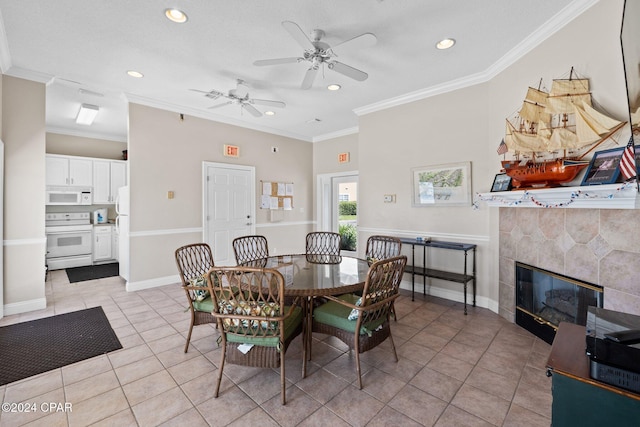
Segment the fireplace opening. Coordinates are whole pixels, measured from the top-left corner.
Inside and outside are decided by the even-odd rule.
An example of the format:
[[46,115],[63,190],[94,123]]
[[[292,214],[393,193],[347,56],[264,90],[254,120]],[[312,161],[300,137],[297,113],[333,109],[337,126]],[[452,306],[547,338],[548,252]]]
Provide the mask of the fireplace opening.
[[515,265],[516,291],[516,324],[528,330],[551,345],[558,326],[561,321],[582,325],[586,325],[588,306],[602,307],[603,301],[603,290],[601,286],[582,281],[522,263],[516,261]]

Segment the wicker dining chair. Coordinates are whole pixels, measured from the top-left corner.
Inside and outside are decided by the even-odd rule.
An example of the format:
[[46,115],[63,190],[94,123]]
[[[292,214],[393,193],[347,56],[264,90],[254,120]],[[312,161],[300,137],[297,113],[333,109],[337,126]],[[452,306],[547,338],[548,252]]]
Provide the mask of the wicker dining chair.
[[266,237],[259,235],[250,235],[248,236],[242,236],[233,240],[232,244],[237,264],[240,265],[246,262],[269,257],[268,243]]
[[[401,252],[402,243],[399,238],[391,236],[373,235],[368,238],[367,241],[365,253],[366,258],[370,263],[392,257],[399,256]],[[397,321],[397,316],[395,308],[395,305],[392,305],[391,312],[393,318]]]
[[[216,319],[221,335],[221,359],[219,365],[215,396],[218,397],[225,363],[264,368],[280,368],[281,403],[286,405],[285,382],[285,353],[292,340],[303,332],[303,309],[295,304],[285,306],[284,289],[284,278],[278,270],[249,267],[213,267],[207,276],[208,283],[213,302],[213,315]],[[306,350],[303,348],[303,377],[306,376]],[[253,347],[246,351],[239,347],[248,345]]]
[[333,232],[317,231],[319,232],[311,232],[306,235],[306,255],[340,255],[340,234]]
[[206,274],[214,265],[213,255],[210,246],[205,243],[197,243],[180,247],[175,252],[175,258],[182,285],[188,299],[191,318],[189,330],[184,350],[185,354],[188,350],[193,328],[198,325],[213,323],[217,323],[211,313],[213,308],[206,281]]
[[401,248],[402,244],[399,238],[390,236],[374,235],[368,238],[366,246],[365,255],[367,259],[378,260],[399,256],[401,252]]
[[390,328],[390,315],[393,303],[399,294],[399,287],[407,260],[406,256],[399,256],[385,259],[372,264],[368,272],[361,298],[351,293],[339,297],[327,296],[328,302],[315,308],[313,312],[312,331],[333,336],[341,340],[353,350],[355,355],[359,389],[363,389],[360,364],[360,354],[370,350],[389,338],[394,357],[397,363],[398,359]]

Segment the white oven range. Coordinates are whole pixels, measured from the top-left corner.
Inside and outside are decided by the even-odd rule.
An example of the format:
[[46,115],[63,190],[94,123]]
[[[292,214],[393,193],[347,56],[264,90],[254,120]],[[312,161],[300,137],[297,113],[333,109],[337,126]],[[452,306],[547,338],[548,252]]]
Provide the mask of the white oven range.
[[92,226],[89,212],[74,212],[70,213],[46,213],[45,230],[47,241],[47,251],[46,255],[47,267],[49,270],[53,270],[92,265]]

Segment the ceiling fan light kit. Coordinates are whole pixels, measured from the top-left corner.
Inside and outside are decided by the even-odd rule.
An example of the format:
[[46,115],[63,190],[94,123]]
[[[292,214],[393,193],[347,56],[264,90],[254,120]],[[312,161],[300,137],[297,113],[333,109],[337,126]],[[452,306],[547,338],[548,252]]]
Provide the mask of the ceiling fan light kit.
[[[190,90],[203,93],[205,97],[215,100],[221,97],[228,98],[226,102],[208,107],[210,109],[220,108],[221,107],[232,104],[237,104],[241,106],[241,111],[245,110],[255,117],[261,117],[262,113],[253,106],[258,105],[280,108],[285,108],[286,106],[285,102],[271,100],[255,99],[250,97],[248,91],[249,87],[246,82],[240,79],[236,79],[236,88],[229,90],[226,94],[217,90],[205,91],[194,89]],[[274,115],[273,111],[270,115]]]
[[311,89],[318,71],[325,63],[328,69],[335,71],[357,81],[363,81],[368,78],[368,74],[360,70],[333,59],[336,55],[334,49],[338,47],[342,48],[348,45],[355,49],[360,49],[372,46],[377,42],[376,36],[371,33],[365,33],[337,44],[332,47],[321,39],[326,35],[324,31],[320,29],[314,29],[311,34],[311,40],[298,25],[291,21],[283,21],[282,25],[296,41],[303,47],[304,51],[301,57],[296,57],[273,59],[260,60],[254,61],[254,65],[259,66],[265,66],[276,65],[306,61],[310,63],[309,67],[303,79],[301,86],[302,89]]

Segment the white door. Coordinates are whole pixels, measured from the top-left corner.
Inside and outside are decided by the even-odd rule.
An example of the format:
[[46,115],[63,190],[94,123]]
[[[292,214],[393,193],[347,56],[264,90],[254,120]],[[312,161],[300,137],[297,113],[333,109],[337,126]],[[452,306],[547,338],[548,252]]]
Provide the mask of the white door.
[[232,247],[232,242],[236,237],[255,234],[255,168],[250,166],[233,165],[218,163],[203,162],[203,169],[203,211],[204,242],[209,244],[212,248],[215,265],[235,265],[236,263]]

